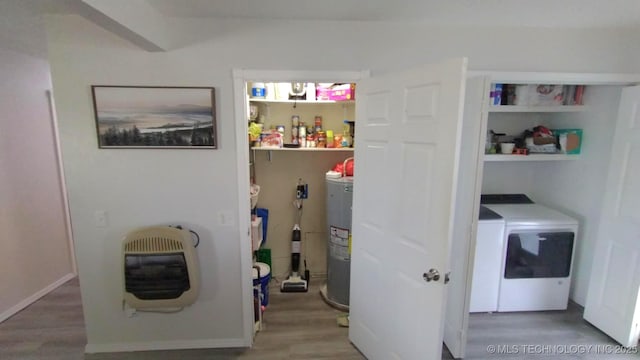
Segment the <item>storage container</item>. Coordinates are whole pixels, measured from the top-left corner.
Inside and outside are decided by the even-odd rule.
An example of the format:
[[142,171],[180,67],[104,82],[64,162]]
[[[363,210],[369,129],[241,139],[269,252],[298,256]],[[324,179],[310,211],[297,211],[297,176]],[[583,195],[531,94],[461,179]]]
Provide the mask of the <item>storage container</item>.
[[268,285],[271,278],[270,266],[264,263],[256,262],[253,268],[253,286],[259,286],[261,294],[260,299],[262,306],[267,306],[269,298],[269,287]]
[[341,85],[335,85],[329,88],[319,87],[316,88],[316,96],[317,100],[327,100],[340,101],[355,100],[355,84],[343,84]]
[[560,146],[560,150],[562,153],[574,155],[576,154],[580,154],[581,150],[582,134],[582,129],[553,129],[552,131],[554,135],[558,138],[558,143]]
[[266,92],[265,87],[265,83],[258,82],[254,83],[253,83],[252,87],[251,94],[253,98],[265,98]]
[[531,84],[527,85],[515,85],[515,93],[513,97],[513,105],[540,106],[561,106],[564,102],[564,89],[563,85]]

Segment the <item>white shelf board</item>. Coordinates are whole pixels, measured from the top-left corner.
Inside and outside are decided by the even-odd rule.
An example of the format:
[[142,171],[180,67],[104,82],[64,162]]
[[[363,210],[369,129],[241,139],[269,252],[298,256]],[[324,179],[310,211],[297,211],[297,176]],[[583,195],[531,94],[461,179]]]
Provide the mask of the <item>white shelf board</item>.
[[636,73],[563,73],[541,72],[510,72],[488,71],[469,71],[468,76],[488,76],[493,83],[522,84],[556,84],[579,85],[634,85],[640,83],[640,74]]
[[258,147],[253,147],[250,149],[254,150],[273,151],[315,151],[319,152],[344,151],[354,151],[354,148],[298,148],[280,148]]
[[332,100],[279,100],[271,99],[253,98],[249,98],[250,103],[251,102],[274,103],[285,103],[308,104],[334,104],[338,103],[347,104],[352,104],[356,102],[353,100],[336,101]]
[[493,106],[493,105],[488,108],[489,113],[506,112],[529,112],[533,113],[538,112],[584,112],[588,110],[588,106],[580,105],[549,106],[529,106],[509,105],[505,105]]
[[575,160],[580,158],[580,155],[553,154],[541,154],[519,155],[492,154],[491,154],[484,154],[484,162],[503,162],[508,161],[512,162],[523,161],[554,161]]

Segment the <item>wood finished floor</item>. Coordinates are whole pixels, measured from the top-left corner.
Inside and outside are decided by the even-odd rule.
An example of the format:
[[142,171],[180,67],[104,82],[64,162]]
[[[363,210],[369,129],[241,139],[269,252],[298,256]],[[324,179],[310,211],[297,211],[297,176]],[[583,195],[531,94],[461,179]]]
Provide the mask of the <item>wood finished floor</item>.
[[[615,341],[582,319],[583,308],[574,303],[570,303],[567,311],[524,312],[506,313],[486,313],[470,314],[466,360],[485,359],[557,359],[614,359],[618,360],[639,359],[640,355],[636,353],[611,354],[607,351],[621,350]],[[500,355],[488,353],[488,346],[506,346],[511,350]]]
[[[6,321],[0,324],[0,360],[74,360],[78,359],[101,360],[170,360],[249,359],[331,359],[348,360],[364,358],[347,340],[348,329],[336,327],[336,317],[340,312],[329,307],[321,300],[316,283],[309,293],[283,294],[276,290],[271,292],[270,304],[265,316],[265,328],[257,335],[253,349],[214,349],[98,354],[84,355],[86,340],[78,284],[77,280],[72,280]],[[580,307],[574,305],[566,312],[491,314],[473,314],[470,319],[467,359],[639,359],[638,355],[615,355],[589,354],[561,355],[545,354],[523,354],[523,350],[506,354],[489,354],[486,347],[490,345],[502,345],[511,346],[532,345],[550,346],[559,345],[616,345],[612,340],[582,320]],[[452,359],[444,349],[442,359]]]

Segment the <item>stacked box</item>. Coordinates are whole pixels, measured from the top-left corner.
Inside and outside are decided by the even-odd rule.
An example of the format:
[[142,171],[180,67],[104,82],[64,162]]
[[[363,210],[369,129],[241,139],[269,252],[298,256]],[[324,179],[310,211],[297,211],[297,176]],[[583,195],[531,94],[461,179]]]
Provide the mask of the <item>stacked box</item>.
[[316,100],[323,100],[346,101],[355,99],[355,84],[342,84],[340,85],[334,85],[330,87],[324,87],[318,86],[316,89]]
[[564,96],[565,94],[563,85],[557,85],[534,84],[530,85],[516,85],[513,101],[513,105],[544,106],[550,106],[563,105],[564,101]]
[[557,138],[560,146],[560,152],[571,155],[580,154],[581,150],[582,133],[583,133],[582,129],[553,129],[552,131]]

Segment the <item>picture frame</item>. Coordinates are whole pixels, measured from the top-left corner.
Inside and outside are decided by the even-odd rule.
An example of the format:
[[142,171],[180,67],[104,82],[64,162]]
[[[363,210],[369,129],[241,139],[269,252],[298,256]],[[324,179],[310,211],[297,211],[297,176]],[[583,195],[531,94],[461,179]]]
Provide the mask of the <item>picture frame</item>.
[[100,149],[123,148],[139,148],[186,149],[217,149],[217,139],[215,87],[144,86],[91,85],[91,88],[98,143]]

